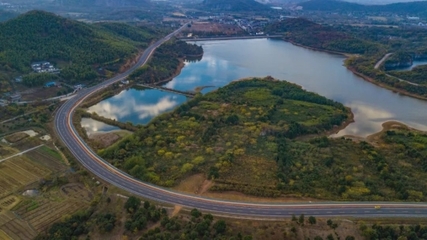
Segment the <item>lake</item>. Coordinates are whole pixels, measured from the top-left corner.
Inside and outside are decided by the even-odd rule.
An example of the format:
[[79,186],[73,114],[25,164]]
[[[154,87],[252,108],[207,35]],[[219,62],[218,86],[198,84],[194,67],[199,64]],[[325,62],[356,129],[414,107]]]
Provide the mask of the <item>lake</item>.
[[427,60],[414,60],[412,65],[408,67],[402,68],[397,69],[397,71],[410,71],[414,68],[418,66],[427,65]]
[[[186,91],[192,90],[200,86],[215,86],[215,88],[207,88],[203,90],[204,93],[225,85],[234,80],[247,77],[263,77],[269,75],[276,78],[289,81],[300,85],[305,89],[311,91],[340,102],[351,108],[355,116],[355,122],[334,136],[350,135],[365,136],[381,130],[381,124],[386,121],[395,120],[421,130],[427,130],[427,102],[400,95],[367,82],[356,76],[343,66],[344,57],[298,47],[282,40],[264,39],[212,41],[196,43],[204,47],[204,55],[201,61],[195,62],[187,62],[180,75],[163,86]],[[89,108],[88,112],[95,112],[99,115],[125,122],[129,121],[135,124],[146,124],[154,117],[162,113],[172,110],[187,100],[184,96],[153,90],[144,90],[128,89]],[[96,128],[100,131],[109,131],[101,128]]]

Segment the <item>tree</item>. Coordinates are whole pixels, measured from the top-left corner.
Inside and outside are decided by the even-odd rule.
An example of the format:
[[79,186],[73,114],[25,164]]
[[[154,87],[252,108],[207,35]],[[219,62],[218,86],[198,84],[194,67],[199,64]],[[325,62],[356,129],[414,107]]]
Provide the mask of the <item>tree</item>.
[[348,236],[344,239],[347,240],[355,240],[355,237],[353,236]]
[[196,218],[199,218],[202,214],[199,210],[195,209],[192,209],[191,211],[191,215]]
[[126,210],[130,213],[136,212],[136,210],[138,210],[141,204],[141,200],[133,196],[131,196],[126,202],[124,206]]
[[310,216],[308,220],[311,225],[318,223],[317,222],[316,218],[312,216]]
[[144,201],[144,207],[145,209],[149,209],[150,205],[150,202],[146,201]]
[[218,234],[221,234],[225,232],[227,227],[225,222],[224,220],[220,220],[216,222],[213,227]]
[[298,222],[301,226],[302,225],[304,224],[304,219],[305,221],[304,217],[305,219],[304,214],[301,214],[299,217]]
[[319,236],[317,236],[313,239],[316,240],[323,240],[323,238]]
[[327,220],[327,225],[331,227],[333,223],[334,222],[330,219]]
[[292,215],[292,221],[295,221],[296,223],[297,219],[296,216],[293,214]]
[[295,227],[292,227],[291,230],[291,232],[295,234],[296,236],[297,232],[297,231]]

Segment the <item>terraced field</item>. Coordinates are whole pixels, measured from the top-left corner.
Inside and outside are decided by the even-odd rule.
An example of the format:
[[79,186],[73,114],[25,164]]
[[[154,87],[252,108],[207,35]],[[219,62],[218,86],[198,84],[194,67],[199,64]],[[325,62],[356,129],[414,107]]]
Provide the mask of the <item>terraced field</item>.
[[0,240],[17,239],[31,239],[35,238],[36,235],[37,237],[37,232],[33,229],[31,227],[27,222],[19,218],[14,214],[12,212],[8,212],[0,215]]
[[55,222],[61,220],[64,216],[71,215],[75,212],[88,206],[90,201],[92,200],[92,193],[84,188],[84,186],[77,184],[73,185],[67,185],[61,188],[61,193],[64,198],[59,201],[52,201],[46,198],[36,200],[28,201],[24,204],[21,204],[18,209],[15,210],[15,214],[24,220],[26,220],[31,227],[38,232],[42,231]]
[[61,158],[59,154],[51,149],[45,146],[42,147],[34,150],[24,154],[24,155],[33,161],[51,170],[56,173],[64,171],[68,168],[61,162]]
[[34,161],[29,160],[25,157],[17,156],[1,163],[0,164],[0,198],[4,197],[19,189],[24,186],[28,185],[35,182],[39,180],[52,172],[46,167]]

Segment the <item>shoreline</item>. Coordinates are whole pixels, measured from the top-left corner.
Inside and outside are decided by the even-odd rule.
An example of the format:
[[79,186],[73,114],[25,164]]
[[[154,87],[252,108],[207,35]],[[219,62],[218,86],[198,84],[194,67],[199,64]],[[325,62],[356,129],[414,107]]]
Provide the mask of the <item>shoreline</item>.
[[359,77],[365,80],[366,81],[385,89],[392,91],[395,93],[421,100],[427,101],[427,97],[425,97],[411,93],[408,92],[404,90],[396,88],[380,82],[376,81],[372,78],[365,75],[355,70],[354,68],[350,67],[347,66],[346,68],[354,74]]
[[342,136],[342,137],[350,139],[354,141],[354,140],[361,141],[365,141],[371,144],[376,145],[377,142],[378,144],[379,138],[380,136],[387,131],[394,129],[403,129],[411,131],[413,131],[421,133],[427,133],[426,131],[423,131],[409,126],[401,122],[393,120],[388,120],[390,121],[383,122],[381,125],[382,129],[379,131],[375,133],[369,135],[365,137],[361,137],[356,135],[346,135]]
[[113,134],[128,133],[133,134],[133,132],[128,130],[122,129],[113,129],[115,130],[105,131],[99,131],[93,132],[90,134],[88,134],[88,137],[89,139],[100,136],[107,134],[110,134],[115,133]]
[[[425,97],[411,93],[401,89],[397,88],[391,86],[377,81],[372,78],[365,75],[364,74],[357,71],[353,68],[348,66],[344,66],[355,75],[361,78],[366,81],[385,89],[390,90],[396,93],[421,100],[427,101],[427,97]],[[315,51],[328,53],[331,54],[338,55],[346,57],[346,60],[351,57],[356,55],[358,54],[351,54],[333,51],[329,50],[325,50],[311,47],[299,44],[289,40],[283,39],[283,40],[292,44],[296,46],[304,48]]]

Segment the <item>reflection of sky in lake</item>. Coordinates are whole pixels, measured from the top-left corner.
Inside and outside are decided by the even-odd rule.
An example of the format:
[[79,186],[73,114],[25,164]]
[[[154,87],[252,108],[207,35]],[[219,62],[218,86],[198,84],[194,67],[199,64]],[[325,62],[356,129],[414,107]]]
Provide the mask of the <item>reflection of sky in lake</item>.
[[186,101],[186,97],[157,90],[145,90],[129,89],[121,92],[120,93],[89,108],[87,112],[94,112],[104,117],[117,120],[121,122],[131,122],[135,124],[146,124],[154,117],[162,113],[173,109],[180,104]]
[[82,118],[81,122],[81,126],[85,129],[88,136],[89,136],[94,133],[99,132],[104,132],[116,130],[120,130],[119,129],[118,127],[109,125],[102,122],[97,121],[90,118]]
[[[200,86],[210,86],[221,87],[234,80],[249,77],[260,77],[269,75],[279,79],[287,80],[300,85],[306,89],[340,102],[352,109],[356,121],[340,132],[338,136],[349,134],[365,136],[381,130],[381,124],[386,121],[391,120],[399,121],[422,130],[427,130],[427,102],[400,95],[367,82],[358,77],[342,66],[344,58],[340,56],[305,49],[280,40],[255,39],[251,40],[244,40],[201,42],[205,53],[201,61],[187,63],[180,75],[163,86],[186,91],[191,91]],[[184,96],[153,90],[140,91],[132,89],[123,92],[90,108],[90,112],[95,111],[100,115],[121,121],[145,124],[153,117],[170,110],[187,100]],[[215,88],[207,88],[203,92],[211,91]]]

